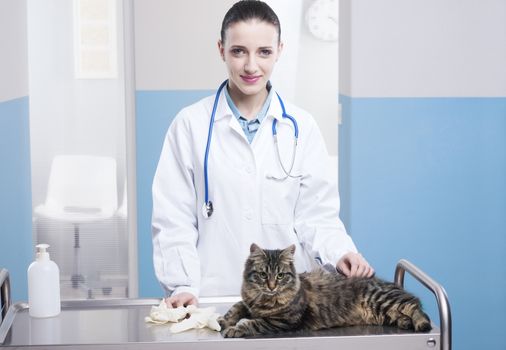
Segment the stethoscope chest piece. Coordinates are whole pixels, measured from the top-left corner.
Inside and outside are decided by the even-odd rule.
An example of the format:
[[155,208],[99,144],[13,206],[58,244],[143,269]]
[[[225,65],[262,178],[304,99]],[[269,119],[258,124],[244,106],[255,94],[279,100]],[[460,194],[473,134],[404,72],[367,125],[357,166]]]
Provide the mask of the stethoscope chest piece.
[[213,210],[213,205],[211,201],[207,202],[205,202],[202,207],[202,213],[205,219],[209,218],[213,213],[214,209]]

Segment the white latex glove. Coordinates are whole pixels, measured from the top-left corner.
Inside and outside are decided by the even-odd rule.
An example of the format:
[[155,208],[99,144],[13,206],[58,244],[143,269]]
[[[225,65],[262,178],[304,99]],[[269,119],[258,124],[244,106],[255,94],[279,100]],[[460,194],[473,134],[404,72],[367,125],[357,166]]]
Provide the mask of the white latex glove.
[[[219,316],[214,307],[202,308],[198,308],[194,305],[182,306],[175,308],[168,307],[164,298],[162,300],[158,306],[152,306],[151,311],[149,316],[145,317],[145,321],[148,322],[158,324],[164,324],[170,322],[176,323],[170,327],[171,333],[177,333],[192,329],[198,329],[206,327],[219,332],[221,328],[217,320]],[[189,314],[190,318],[186,318]]]
[[215,312],[215,307],[209,307],[207,308],[199,308],[192,311],[190,318],[185,319],[181,322],[174,324],[170,329],[172,333],[177,333],[185,331],[191,329],[198,329],[206,327],[216,331],[220,331],[221,327],[217,321],[219,314]]
[[178,322],[186,317],[191,312],[196,309],[196,305],[190,305],[187,307],[182,306],[175,308],[168,308],[163,298],[159,305],[160,306],[152,306],[151,310],[150,315],[145,318],[145,321],[158,324],[163,324],[169,322]]

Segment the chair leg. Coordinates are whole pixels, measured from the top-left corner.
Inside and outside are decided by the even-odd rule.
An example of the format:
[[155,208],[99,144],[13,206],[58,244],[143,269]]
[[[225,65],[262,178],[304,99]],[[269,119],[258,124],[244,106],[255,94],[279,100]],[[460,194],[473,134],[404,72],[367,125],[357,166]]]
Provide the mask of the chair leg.
[[73,273],[71,279],[73,288],[76,289],[79,287],[79,284],[84,282],[84,278],[80,273],[80,255],[80,233],[79,226],[78,224],[74,224],[74,262]]

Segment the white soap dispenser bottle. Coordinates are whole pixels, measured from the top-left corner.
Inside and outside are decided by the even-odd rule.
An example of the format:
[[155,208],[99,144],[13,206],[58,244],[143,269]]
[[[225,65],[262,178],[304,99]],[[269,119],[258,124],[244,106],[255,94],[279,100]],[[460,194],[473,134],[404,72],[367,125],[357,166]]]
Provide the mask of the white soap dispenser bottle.
[[29,312],[29,316],[39,318],[55,316],[59,314],[61,309],[60,298],[60,275],[58,266],[54,261],[50,260],[49,253],[47,252],[48,244],[36,244],[37,252],[35,261],[31,263],[28,269],[28,290]]

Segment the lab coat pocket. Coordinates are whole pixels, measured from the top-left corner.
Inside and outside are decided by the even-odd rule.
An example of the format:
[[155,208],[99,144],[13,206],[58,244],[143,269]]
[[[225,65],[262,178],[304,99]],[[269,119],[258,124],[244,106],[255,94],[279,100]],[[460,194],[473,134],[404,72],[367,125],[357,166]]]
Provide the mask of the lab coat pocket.
[[163,254],[164,256],[164,276],[170,276],[171,280],[169,281],[171,285],[180,286],[185,285],[189,285],[189,282],[187,266],[185,266],[184,259],[178,247],[168,248]]
[[294,212],[300,188],[300,176],[288,177],[271,174],[266,174],[262,187],[262,224],[291,224],[294,220]]

